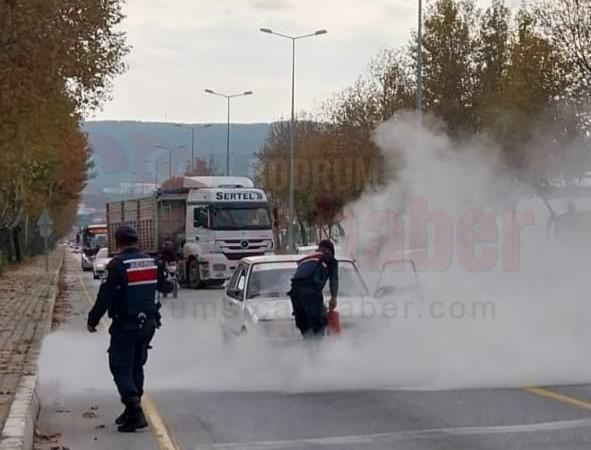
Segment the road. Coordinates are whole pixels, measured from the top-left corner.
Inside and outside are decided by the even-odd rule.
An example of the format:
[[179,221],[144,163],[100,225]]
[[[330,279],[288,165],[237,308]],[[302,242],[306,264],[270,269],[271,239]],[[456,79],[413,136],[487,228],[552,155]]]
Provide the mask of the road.
[[[181,291],[180,299],[165,301],[164,325],[156,337],[147,370],[150,400],[148,411],[154,430],[128,435],[118,435],[112,422],[120,407],[106,364],[107,335],[88,335],[84,328],[85,315],[99,284],[78,270],[71,258],[67,294],[71,309],[69,318],[46,340],[41,360],[41,398],[43,405],[39,426],[45,442],[39,442],[38,448],[101,449],[381,449],[549,449],[587,449],[591,444],[591,386],[556,387],[547,389],[480,389],[445,391],[375,390],[371,379],[350,386],[338,380],[347,379],[348,373],[330,372],[327,378],[336,380],[334,389],[325,380],[316,384],[313,377],[305,377],[309,360],[305,353],[291,353],[287,362],[281,349],[258,349],[250,345],[229,350],[222,348],[216,322],[219,318],[220,290]],[[292,361],[297,354],[302,357],[299,365]],[[459,366],[458,371],[471,369]]]

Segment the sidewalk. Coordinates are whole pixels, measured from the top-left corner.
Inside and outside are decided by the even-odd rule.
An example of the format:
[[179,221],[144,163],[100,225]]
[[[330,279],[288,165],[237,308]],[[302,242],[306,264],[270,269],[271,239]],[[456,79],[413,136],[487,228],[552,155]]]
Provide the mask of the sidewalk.
[[[100,285],[90,274],[81,272],[79,259],[67,254],[62,280],[64,288],[57,299],[54,311],[53,330],[44,340],[38,366],[38,396],[41,407],[37,423],[34,445],[34,450],[142,450],[159,448],[154,434],[148,429],[131,434],[118,433],[113,420],[121,411],[122,406],[108,367],[107,351],[109,340],[105,326],[99,328],[99,333],[89,334],[86,329],[86,317]],[[108,319],[104,317],[103,324],[108,325]]]
[[3,427],[13,401],[21,376],[35,371],[37,356],[43,338],[50,328],[52,311],[58,284],[58,275],[56,271],[61,266],[64,255],[64,249],[57,249],[50,256],[50,271],[46,274],[44,257],[37,257],[21,266],[9,268],[0,278],[0,426]]

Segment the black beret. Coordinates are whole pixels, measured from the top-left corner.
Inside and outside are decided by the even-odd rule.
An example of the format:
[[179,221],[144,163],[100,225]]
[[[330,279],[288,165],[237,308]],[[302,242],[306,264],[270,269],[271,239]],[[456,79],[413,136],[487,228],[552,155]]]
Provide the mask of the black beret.
[[126,244],[132,244],[138,242],[138,236],[136,230],[132,226],[125,224],[119,226],[116,232],[115,237],[118,242]]

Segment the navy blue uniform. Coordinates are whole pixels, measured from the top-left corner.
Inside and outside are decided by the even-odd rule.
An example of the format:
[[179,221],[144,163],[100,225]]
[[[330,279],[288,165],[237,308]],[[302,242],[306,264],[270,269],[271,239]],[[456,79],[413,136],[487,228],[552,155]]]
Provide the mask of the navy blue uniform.
[[323,253],[315,253],[300,260],[295,274],[292,280],[290,294],[296,325],[304,337],[313,336],[320,336],[324,334],[327,323],[326,316],[326,309],[324,303],[323,290],[327,282],[330,281],[330,290],[331,296],[336,298],[338,291],[338,262],[334,257]]
[[164,271],[153,258],[135,248],[127,248],[107,265],[105,276],[99,290],[96,301],[88,317],[88,325],[95,328],[107,311],[112,321],[109,331],[111,337],[109,349],[109,366],[123,403],[127,404],[130,399],[141,398],[143,393],[144,377],[143,367],[147,360],[150,342],[160,321],[159,304],[156,300],[156,289],[162,290],[165,280]]

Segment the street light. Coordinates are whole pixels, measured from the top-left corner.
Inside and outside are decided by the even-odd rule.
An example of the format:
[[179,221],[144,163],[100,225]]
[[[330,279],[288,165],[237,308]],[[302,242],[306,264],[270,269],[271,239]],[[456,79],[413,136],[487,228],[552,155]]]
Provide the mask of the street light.
[[[156,159],[153,163],[154,167],[154,171],[155,177],[154,182],[155,180],[155,191],[158,191],[159,177],[158,169],[160,165],[166,165],[169,163],[165,161],[158,162]],[[151,161],[147,159],[148,160],[144,160],[145,163],[152,163]]]
[[186,148],[186,145],[179,146],[175,147],[169,147],[162,145],[155,145],[155,148],[163,149],[169,151],[169,179],[172,178],[172,150],[175,149],[182,149]]
[[226,160],[226,176],[230,176],[230,100],[236,97],[253,95],[253,91],[246,91],[241,93],[233,94],[226,94],[220,93],[210,89],[204,89],[205,93],[222,97],[226,98],[227,102],[227,137]]
[[276,32],[268,28],[260,28],[261,32],[278,36],[292,41],[292,77],[291,100],[290,144],[289,180],[289,203],[288,246],[290,251],[295,252],[294,224],[295,220],[294,193],[294,188],[295,144],[295,73],[296,51],[296,41],[305,38],[327,34],[327,30],[323,29],[307,34],[296,36],[292,36]]
[[192,126],[180,124],[175,124],[173,125],[179,128],[190,129],[191,131],[191,171],[193,170],[194,166],[194,160],[195,140],[195,130],[198,130],[211,127],[213,125],[211,124],[207,124],[195,127],[196,126]]

